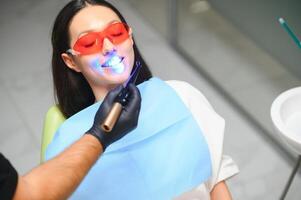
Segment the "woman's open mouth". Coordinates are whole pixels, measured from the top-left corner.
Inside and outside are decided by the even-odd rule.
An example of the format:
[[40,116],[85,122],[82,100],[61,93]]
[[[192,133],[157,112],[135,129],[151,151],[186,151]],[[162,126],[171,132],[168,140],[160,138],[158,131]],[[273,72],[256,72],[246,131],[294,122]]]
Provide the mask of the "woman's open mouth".
[[116,75],[121,74],[124,72],[126,67],[125,66],[123,62],[123,61],[125,57],[122,57],[115,54],[112,54],[106,58],[108,59],[103,63],[101,65],[99,58],[96,59],[91,62],[91,66],[100,74],[103,75],[108,73],[113,75],[116,74]]
[[113,56],[109,58],[106,62],[101,65],[101,67],[105,68],[112,67],[110,68],[118,67],[121,62],[122,64],[122,62],[124,58],[125,57]]

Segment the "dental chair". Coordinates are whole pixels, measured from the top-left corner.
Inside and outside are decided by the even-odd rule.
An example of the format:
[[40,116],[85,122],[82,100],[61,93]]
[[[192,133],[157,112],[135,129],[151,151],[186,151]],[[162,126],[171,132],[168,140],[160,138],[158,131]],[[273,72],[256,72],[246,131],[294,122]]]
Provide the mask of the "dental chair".
[[41,163],[45,161],[45,152],[48,146],[52,140],[54,136],[54,135],[61,124],[66,120],[62,113],[57,105],[54,105],[48,110],[45,117],[44,124],[42,139],[41,150],[41,155],[40,159]]

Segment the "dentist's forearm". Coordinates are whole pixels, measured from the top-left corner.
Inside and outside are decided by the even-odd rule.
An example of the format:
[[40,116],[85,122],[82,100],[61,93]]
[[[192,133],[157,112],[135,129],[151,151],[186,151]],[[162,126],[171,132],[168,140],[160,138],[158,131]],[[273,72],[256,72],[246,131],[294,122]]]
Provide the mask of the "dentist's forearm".
[[23,200],[47,199],[52,200],[67,199],[80,183],[93,165],[102,153],[102,146],[96,137],[86,133],[84,136],[60,154],[56,157],[35,168],[25,175],[19,177],[18,183],[15,195],[14,200],[22,199]]

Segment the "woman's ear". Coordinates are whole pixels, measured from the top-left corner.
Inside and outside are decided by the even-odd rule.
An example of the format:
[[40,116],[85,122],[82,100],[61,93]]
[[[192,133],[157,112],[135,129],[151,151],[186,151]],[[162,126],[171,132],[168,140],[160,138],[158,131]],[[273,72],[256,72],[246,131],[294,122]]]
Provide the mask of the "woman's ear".
[[132,46],[134,44],[133,37],[132,36],[133,32],[131,27],[129,27],[129,33],[130,39],[132,43]]
[[70,55],[66,53],[63,53],[62,52],[61,57],[66,65],[71,69],[77,72],[81,72],[81,71],[78,67],[74,61],[74,60],[71,55]]

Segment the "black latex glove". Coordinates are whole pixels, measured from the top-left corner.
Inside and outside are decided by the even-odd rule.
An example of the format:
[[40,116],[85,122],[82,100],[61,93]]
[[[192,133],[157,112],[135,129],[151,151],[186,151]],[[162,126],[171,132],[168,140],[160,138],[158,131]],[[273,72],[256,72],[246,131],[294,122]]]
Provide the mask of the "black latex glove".
[[106,147],[118,140],[132,130],[137,126],[140,109],[141,103],[141,98],[140,93],[138,89],[134,84],[130,84],[128,88],[129,94],[128,102],[125,106],[124,105],[119,118],[116,123],[111,132],[106,132],[102,130],[101,125],[111,109],[113,104],[116,97],[121,91],[123,87],[119,86],[109,92],[106,96],[95,115],[94,121],[93,125],[89,131],[87,131],[87,134],[91,134],[95,136],[99,140],[103,147],[103,151],[105,151]]

